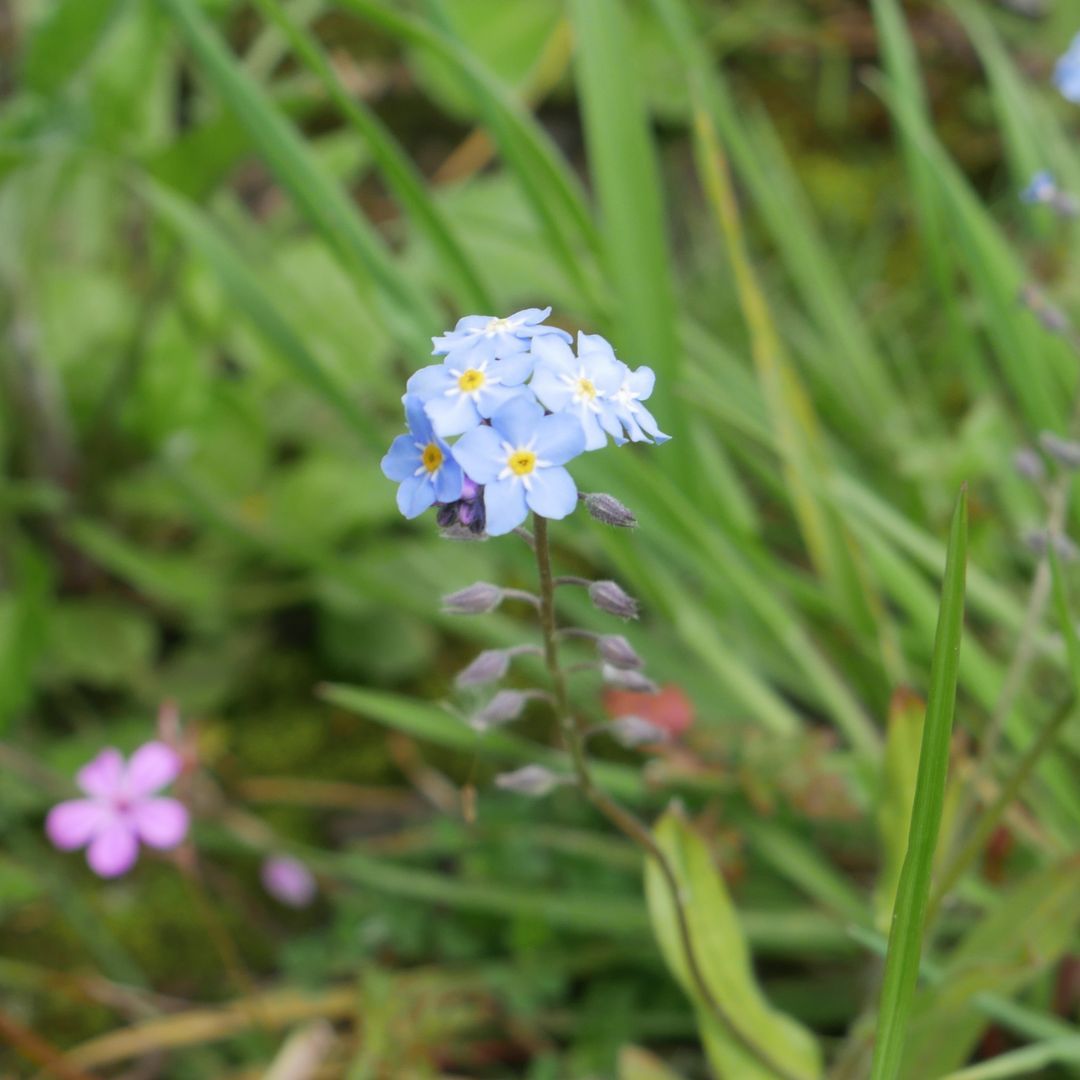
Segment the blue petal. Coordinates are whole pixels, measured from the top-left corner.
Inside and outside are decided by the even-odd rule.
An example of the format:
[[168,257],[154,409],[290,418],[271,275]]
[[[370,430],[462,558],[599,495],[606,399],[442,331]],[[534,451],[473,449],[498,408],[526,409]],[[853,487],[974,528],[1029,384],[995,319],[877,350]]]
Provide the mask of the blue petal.
[[[515,447],[527,444],[533,436],[544,417],[544,409],[528,394],[519,394],[501,407],[491,416],[491,425],[500,435]],[[466,472],[478,479],[469,469],[466,464]]]
[[566,342],[554,336],[547,335],[533,339],[531,349],[534,360],[534,366],[537,373],[544,368],[550,368],[557,373],[576,374],[577,368],[577,362],[572,351]]
[[558,370],[552,365],[546,364],[538,367],[529,385],[535,395],[543,405],[553,412],[560,412],[571,402],[573,395],[573,388],[563,381]]
[[502,385],[507,386],[517,386],[524,382],[532,372],[534,365],[534,357],[529,351],[523,351],[501,359],[495,364],[492,374],[498,376]]
[[454,379],[445,365],[441,363],[422,368],[412,374],[406,385],[407,393],[416,395],[426,402],[440,395],[454,383]]
[[457,461],[452,457],[450,448],[443,444],[441,448],[446,456],[442,465],[435,477],[434,489],[436,500],[443,503],[453,502],[461,497],[463,485],[463,477],[461,468]]
[[505,454],[502,450],[502,440],[492,427],[480,426],[471,430],[455,443],[452,449],[453,457],[468,476],[478,484],[488,484],[495,480],[505,464]]
[[419,476],[411,476],[404,480],[398,488],[397,497],[397,504],[402,514],[407,518],[411,519],[417,517],[432,505],[435,500],[435,491],[426,474]]
[[651,412],[646,408],[639,405],[636,415],[638,421],[640,425],[655,441],[658,444],[668,441],[671,437],[661,432]]
[[410,435],[400,435],[394,439],[388,451],[381,461],[381,468],[383,473],[388,479],[400,482],[413,474],[421,462],[420,452],[415,445],[415,441]]
[[478,396],[477,410],[483,418],[488,418],[510,401],[519,397],[524,397],[530,401],[534,398],[532,394],[525,386],[504,386],[500,384],[491,385],[487,384],[482,390]]
[[641,400],[648,399],[652,394],[655,384],[655,373],[649,366],[641,366],[629,374],[627,381],[631,391],[638,395]]
[[477,426],[481,419],[471,398],[463,394],[445,395],[428,400],[425,406],[427,413],[431,420],[435,433],[441,437],[447,437],[461,434]]
[[578,338],[578,355],[582,357],[595,354],[603,355],[616,362],[614,350],[609,341],[600,334],[586,334],[579,331]]
[[524,489],[521,483],[512,478],[487,484],[484,489],[484,501],[486,521],[485,530],[491,536],[503,535],[510,532],[524,521],[527,515],[527,508]]
[[577,409],[568,411],[562,415],[577,416],[580,428],[584,434],[584,447],[586,451],[592,451],[603,448],[607,445],[607,437],[598,415],[583,404]]
[[434,437],[431,421],[426,413],[423,401],[419,395],[412,393],[407,393],[403,400],[409,429],[415,441],[426,445],[432,441]]
[[535,452],[539,458],[554,465],[562,465],[585,451],[585,434],[578,419],[567,413],[559,413],[542,418],[535,428]]
[[578,501],[576,484],[565,468],[556,467],[536,470],[532,475],[531,489],[526,494],[527,505],[535,512],[543,517],[557,520],[565,517],[572,513]]
[[551,314],[552,308],[549,306],[543,309],[535,308],[522,309],[509,316],[507,321],[514,322],[520,321],[526,326],[535,326],[545,321]]

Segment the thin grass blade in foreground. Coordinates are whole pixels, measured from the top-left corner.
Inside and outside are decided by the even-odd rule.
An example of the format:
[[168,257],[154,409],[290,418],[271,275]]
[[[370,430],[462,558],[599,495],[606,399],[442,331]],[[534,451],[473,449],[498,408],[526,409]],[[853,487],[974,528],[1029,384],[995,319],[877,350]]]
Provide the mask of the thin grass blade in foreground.
[[921,747],[907,853],[899,881],[878,1016],[871,1080],[891,1080],[898,1075],[902,1060],[906,1032],[919,969],[923,933],[933,865],[945,795],[963,619],[967,537],[967,497],[965,488],[958,499],[952,522],[931,671],[929,695]]

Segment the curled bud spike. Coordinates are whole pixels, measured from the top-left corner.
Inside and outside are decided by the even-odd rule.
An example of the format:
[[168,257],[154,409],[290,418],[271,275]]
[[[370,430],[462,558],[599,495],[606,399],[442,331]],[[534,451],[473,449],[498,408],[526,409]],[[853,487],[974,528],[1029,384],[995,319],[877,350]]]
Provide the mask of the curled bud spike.
[[626,528],[633,528],[637,526],[638,522],[632,511],[613,496],[605,493],[589,493],[582,497],[588,512],[594,519],[611,526]]
[[615,740],[625,747],[632,748],[645,744],[670,742],[671,735],[669,732],[643,717],[631,714],[619,718],[604,728]]
[[597,640],[596,645],[598,655],[611,666],[625,670],[639,670],[644,666],[644,662],[636,652],[628,640],[623,635],[602,635]]
[[1023,478],[1037,482],[1045,478],[1046,470],[1042,458],[1031,447],[1022,447],[1013,454],[1013,465],[1017,473]]
[[[1075,562],[1080,555],[1080,548],[1067,536],[1061,533],[1057,533],[1052,536],[1054,549],[1059,558],[1064,562]],[[1040,557],[1046,554],[1051,537],[1045,528],[1028,531],[1024,536],[1024,541],[1029,550],[1035,555]]]
[[608,663],[603,663],[601,667],[601,673],[605,682],[609,685],[632,691],[653,693],[658,692],[659,688],[655,682],[637,671],[618,668]]
[[1044,431],[1039,434],[1039,444],[1047,455],[1066,468],[1073,469],[1080,468],[1080,443],[1062,438],[1049,431]]
[[508,773],[499,774],[495,778],[495,786],[500,789],[531,797],[539,798],[548,794],[556,787],[563,783],[568,782],[568,778],[563,777],[540,765],[531,764]]
[[443,612],[453,614],[478,614],[493,611],[503,599],[504,592],[500,587],[484,582],[477,582],[472,585],[443,597]]
[[518,718],[529,700],[542,694],[538,691],[522,691],[506,689],[497,692],[488,703],[470,717],[468,723],[475,731],[482,732],[506,724]]
[[501,679],[507,672],[511,656],[507,650],[485,650],[478,654],[473,661],[457,674],[455,681],[458,687],[478,686]]
[[591,601],[597,609],[624,619],[634,619],[638,617],[638,602],[613,581],[605,580],[591,583],[588,590]]

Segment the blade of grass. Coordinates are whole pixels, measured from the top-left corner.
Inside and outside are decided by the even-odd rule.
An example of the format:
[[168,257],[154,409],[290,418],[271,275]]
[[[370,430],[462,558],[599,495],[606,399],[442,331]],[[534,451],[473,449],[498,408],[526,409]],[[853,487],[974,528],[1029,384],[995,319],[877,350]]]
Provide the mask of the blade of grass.
[[964,584],[967,550],[967,489],[961,492],[953,516],[942,591],[942,598],[931,669],[930,684],[907,851],[897,890],[879,1008],[871,1080],[893,1080],[899,1073],[918,974],[934,856],[942,814],[949,761],[949,747],[954,713],[964,604]]
[[462,303],[471,310],[494,312],[494,302],[477,269],[462,248],[439,207],[429,194],[422,175],[389,130],[372,110],[347,90],[316,38],[302,27],[277,0],[256,0],[256,5],[282,33],[296,54],[322,82],[330,99],[364,140],[388,187],[442,259],[444,275],[448,284],[460,285]]
[[1029,1077],[1052,1065],[1069,1063],[1080,1066],[1080,1035],[1047,1041],[1001,1054],[988,1061],[949,1073],[943,1080],[1003,1080],[1010,1077]]
[[682,409],[674,394],[680,363],[680,348],[675,329],[675,306],[659,171],[638,75],[633,62],[634,46],[630,37],[623,0],[569,0],[577,48],[575,67],[586,138],[588,161],[601,215],[604,265],[616,292],[616,319],[612,329],[627,358],[639,357],[657,370],[659,376],[653,400],[669,424],[675,424]]
[[159,0],[182,34],[227,107],[237,116],[258,152],[298,206],[359,285],[365,290],[373,283],[385,302],[375,306],[385,316],[388,328],[400,342],[423,355],[430,353],[428,334],[437,331],[442,321],[434,304],[395,263],[381,238],[337,185],[329,179],[300,135],[284,118],[225,45],[220,36],[192,0]]

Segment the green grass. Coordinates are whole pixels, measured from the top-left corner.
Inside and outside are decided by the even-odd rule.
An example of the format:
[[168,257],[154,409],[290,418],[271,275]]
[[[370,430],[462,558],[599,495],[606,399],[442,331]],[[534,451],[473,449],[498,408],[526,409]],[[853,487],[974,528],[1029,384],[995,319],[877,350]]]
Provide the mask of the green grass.
[[[1038,561],[1020,539],[1047,514],[1042,492],[1011,469],[1012,451],[1076,417],[1076,355],[1016,300],[1032,279],[1068,314],[1076,314],[1075,225],[1018,204],[1015,192],[1042,166],[1080,196],[1076,111],[1044,79],[1072,30],[1064,14],[1032,23],[967,0],[835,6],[688,0],[253,0],[15,3],[12,34],[0,41],[0,863],[0,999],[0,1015],[39,1037],[0,1048],[0,1073],[19,1075],[139,1017],[139,1037],[173,1039],[163,1068],[180,1080],[264,1074],[281,1051],[292,1013],[260,1035],[250,1001],[329,1001],[338,1030],[326,1067],[339,1075],[614,1076],[794,1075],[818,1078],[1068,1076],[1076,1069],[1075,1030],[1054,997],[1080,923],[1075,850],[1080,821],[1075,564]],[[378,461],[399,427],[402,384],[459,315],[552,303],[560,326],[610,336],[624,359],[658,372],[654,411],[672,443],[587,455],[572,466],[582,489],[609,491],[633,507],[640,529],[604,531],[581,513],[552,530],[558,571],[614,578],[640,599],[644,616],[623,631],[655,677],[687,694],[697,718],[676,749],[644,755],[595,739],[597,782],[658,827],[692,893],[712,989],[738,1031],[704,1008],[672,942],[672,913],[630,849],[567,788],[539,804],[496,791],[494,774],[533,761],[564,770],[568,761],[538,703],[516,727],[480,738],[454,716],[453,676],[477,650],[536,640],[527,605],[468,620],[439,613],[439,596],[480,579],[534,589],[532,554],[517,540],[454,545],[399,517]],[[137,746],[164,699],[179,701],[201,775],[190,787],[209,926],[172,863],[147,857],[131,877],[105,886],[42,838],[42,814],[100,745]],[[303,853],[321,880],[317,906],[291,913],[260,889],[259,859],[277,849]],[[614,629],[578,589],[560,589],[560,617],[597,632]],[[584,719],[604,718],[595,681],[584,675],[573,692]],[[995,714],[1003,736],[985,761],[976,752]],[[747,1062],[740,1033],[779,1052]],[[539,678],[540,666],[523,657],[516,680]],[[964,648],[956,652],[966,562]]]

